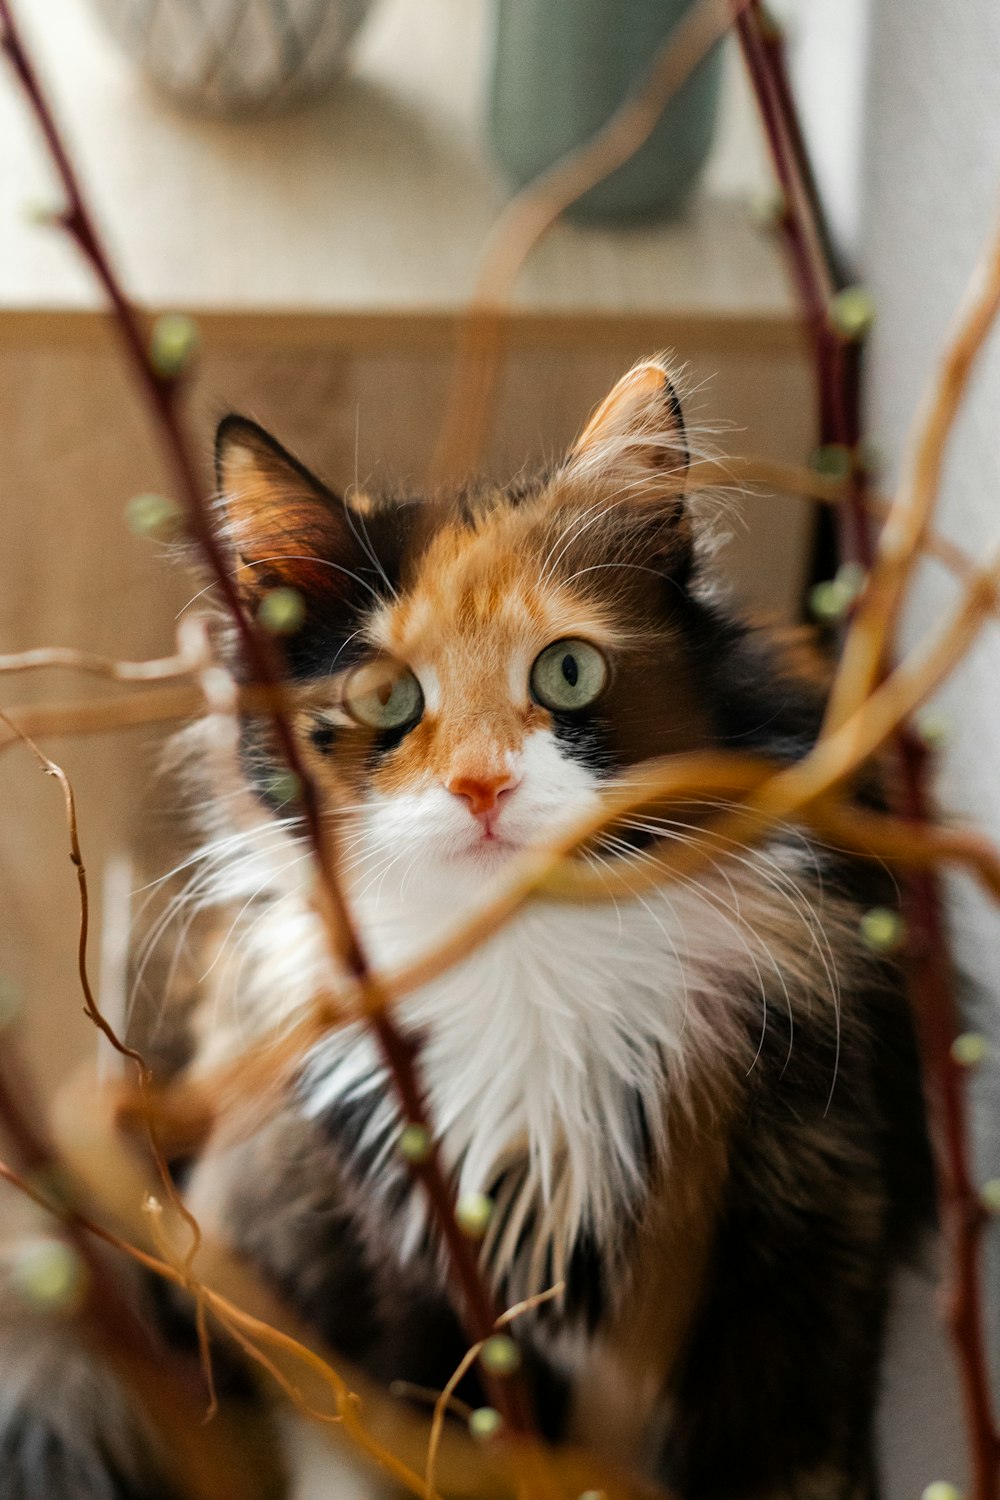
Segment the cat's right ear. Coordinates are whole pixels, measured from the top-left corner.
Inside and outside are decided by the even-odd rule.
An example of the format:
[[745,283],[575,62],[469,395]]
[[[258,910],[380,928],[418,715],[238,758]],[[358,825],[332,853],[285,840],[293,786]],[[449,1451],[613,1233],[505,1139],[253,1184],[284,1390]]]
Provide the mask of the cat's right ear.
[[664,496],[683,496],[690,459],[679,393],[662,359],[643,360],[620,379],[592,416],[567,457],[567,466],[577,471],[600,474],[602,478],[629,486],[629,491],[636,503],[661,502]]
[[253,610],[263,593],[277,586],[293,587],[307,597],[345,597],[353,592],[352,581],[360,559],[356,522],[350,515],[347,505],[257,423],[233,413],[222,420],[216,432],[215,465],[222,536],[232,556],[236,583],[244,600]]

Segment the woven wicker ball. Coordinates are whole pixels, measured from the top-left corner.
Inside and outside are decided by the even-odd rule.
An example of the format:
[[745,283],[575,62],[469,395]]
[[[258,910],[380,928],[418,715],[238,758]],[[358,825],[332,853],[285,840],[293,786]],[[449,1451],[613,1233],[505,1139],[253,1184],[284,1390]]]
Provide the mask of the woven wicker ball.
[[344,67],[348,46],[371,5],[371,0],[92,0],[117,39],[150,80],[193,109],[216,114],[234,114],[273,109],[322,90]]

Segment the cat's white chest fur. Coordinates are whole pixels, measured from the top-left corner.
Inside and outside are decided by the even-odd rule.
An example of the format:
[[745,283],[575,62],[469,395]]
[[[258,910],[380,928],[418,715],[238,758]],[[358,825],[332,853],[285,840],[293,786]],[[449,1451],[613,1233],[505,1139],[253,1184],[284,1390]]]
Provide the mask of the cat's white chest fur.
[[[581,1230],[603,1243],[617,1234],[645,1188],[650,1149],[663,1150],[666,1090],[682,1101],[694,1074],[731,1056],[745,1041],[745,1008],[738,993],[759,984],[753,937],[731,897],[705,893],[674,891],[610,906],[531,904],[472,955],[411,996],[398,1008],[401,1023],[421,1036],[420,1068],[445,1162],[456,1173],[458,1192],[491,1192],[506,1168],[517,1167],[501,1188],[501,1218],[489,1256],[497,1275],[512,1265],[526,1217],[533,1215],[534,1264],[521,1269],[528,1284],[539,1280],[546,1252],[553,1251],[547,1274],[559,1273]],[[318,1051],[308,1076],[307,1108],[317,1116],[344,1103],[366,1102],[368,1123],[361,1144],[376,1150],[376,1170],[390,1171],[399,1118],[373,1042],[366,1032],[335,1035]],[[375,959],[391,968],[426,949],[467,909],[468,882],[413,877],[410,892],[382,888],[378,901],[359,900],[363,931]],[[400,1245],[404,1256],[417,1242],[424,1224],[418,1207]]]
[[[766,995],[816,987],[823,934],[785,849],[734,854],[723,875],[711,864],[694,879],[646,891],[625,901],[580,905],[532,901],[472,954],[399,1003],[397,1021],[420,1036],[420,1075],[446,1166],[454,1173],[459,1192],[495,1192],[498,1212],[486,1249],[497,1277],[520,1265],[516,1281],[525,1296],[560,1272],[582,1232],[605,1251],[621,1239],[623,1223],[641,1201],[653,1155],[665,1152],[667,1109],[684,1108],[693,1084],[729,1066],[752,1066],[756,1018],[766,1025]],[[345,846],[352,903],[370,959],[388,971],[428,952],[503,881],[504,863],[467,855],[470,818],[444,788],[369,803],[361,829]],[[229,900],[271,894],[248,924],[225,1028],[241,1037],[298,1015],[331,980],[324,935],[302,884],[302,856],[268,845],[265,853],[230,866]],[[315,1050],[303,1077],[303,1107],[316,1118],[348,1111],[373,1198],[407,1180],[395,1148],[400,1128],[397,1101],[371,1033],[356,1025],[335,1031]],[[561,756],[550,735],[531,737],[521,764],[526,776],[504,825],[516,839],[536,838],[555,808],[576,817],[598,799],[593,777]],[[393,1241],[404,1259],[420,1243],[425,1228],[422,1195],[414,1192]]]

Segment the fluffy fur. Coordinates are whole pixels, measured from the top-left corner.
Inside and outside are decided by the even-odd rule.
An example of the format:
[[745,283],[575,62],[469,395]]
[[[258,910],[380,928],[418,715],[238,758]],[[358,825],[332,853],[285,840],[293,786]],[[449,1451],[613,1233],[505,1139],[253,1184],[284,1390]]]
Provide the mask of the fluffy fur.
[[[871,1426],[888,1278],[928,1205],[926,1156],[913,1045],[897,973],[861,951],[854,935],[861,908],[886,897],[881,878],[783,828],[757,849],[712,844],[709,865],[681,883],[593,906],[532,903],[472,955],[399,1006],[399,1023],[419,1040],[423,1084],[456,1192],[489,1192],[496,1211],[481,1251],[484,1272],[505,1304],[565,1280],[565,1295],[521,1323],[546,1433],[583,1437],[694,1500],[789,1494],[831,1500],[872,1494]],[[478,489],[422,501],[339,500],[253,423],[228,418],[219,433],[219,528],[249,607],[278,585],[299,590],[306,618],[287,644],[291,672],[319,695],[293,726],[333,819],[364,944],[389,968],[428,950],[473,905],[495,891],[516,852],[548,843],[647,757],[727,744],[787,761],[808,749],[820,702],[772,643],[723,611],[702,578],[680,402],[660,361],[633,370],[601,406],[562,465],[515,490]],[[193,1169],[190,1198],[207,1223],[257,1262],[325,1336],[380,1377],[443,1385],[463,1346],[437,1236],[395,1146],[403,1122],[371,1038],[358,1026],[333,1032],[305,1062],[291,1096],[243,1145],[210,1147]],[[234,738],[211,720],[188,733],[180,753],[205,806],[205,845],[187,861],[188,883],[155,932],[212,912],[195,983],[151,966],[142,981],[158,995],[183,989],[194,1069],[231,1059],[335,981],[313,904],[309,856],[267,721],[251,718]],[[584,851],[594,867],[644,858],[654,837],[698,843],[714,803],[628,820]],[[556,641],[602,653],[608,678],[594,700],[559,708],[534,689],[533,664]],[[352,675],[374,663],[385,691],[403,674],[422,705],[406,722],[371,726],[352,700]]]

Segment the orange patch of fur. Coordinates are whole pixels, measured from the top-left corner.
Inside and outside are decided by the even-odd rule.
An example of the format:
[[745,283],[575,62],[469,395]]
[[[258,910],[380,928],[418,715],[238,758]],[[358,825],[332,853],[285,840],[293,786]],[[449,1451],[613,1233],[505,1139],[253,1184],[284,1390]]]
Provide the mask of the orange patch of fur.
[[550,715],[531,701],[529,689],[530,668],[538,654],[555,639],[580,636],[606,648],[615,638],[611,619],[584,596],[556,580],[543,579],[541,544],[548,534],[517,511],[496,510],[474,528],[446,527],[436,535],[421,563],[420,576],[410,593],[378,614],[370,633],[378,646],[411,667],[424,684],[426,703],[424,717],[374,779],[381,792],[392,794],[437,780],[444,783],[461,778],[487,779],[502,774],[530,731],[550,724]]

